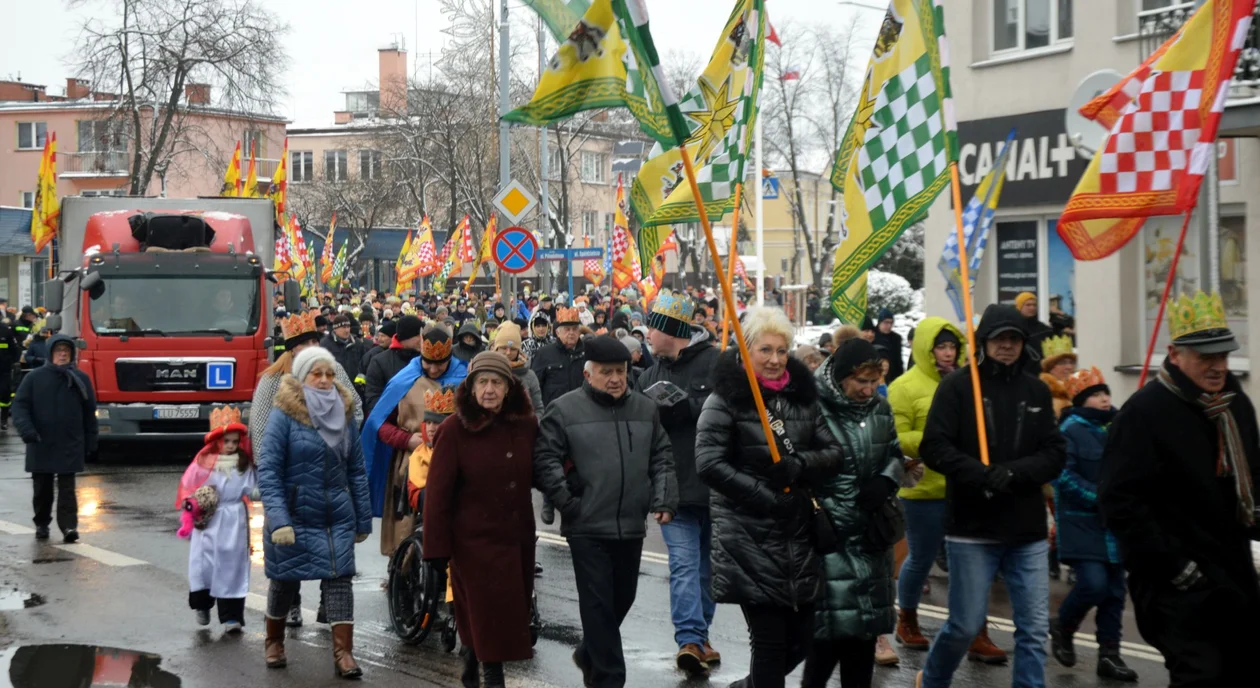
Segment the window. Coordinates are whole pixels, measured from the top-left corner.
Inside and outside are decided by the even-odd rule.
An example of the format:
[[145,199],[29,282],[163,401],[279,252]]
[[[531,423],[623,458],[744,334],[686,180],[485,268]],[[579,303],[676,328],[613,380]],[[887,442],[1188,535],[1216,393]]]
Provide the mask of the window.
[[252,150],[256,158],[260,158],[265,157],[265,138],[263,132],[259,130],[248,129],[243,132],[242,143],[242,155],[243,161],[247,161]]
[[615,220],[615,213],[605,213],[604,218],[604,228],[607,233],[611,233],[612,232]]
[[1061,41],[1069,39],[1073,36],[1072,11],[1072,0],[993,0],[993,32],[992,49],[994,53],[1007,51],[1030,50],[1047,47]]
[[598,226],[599,216],[598,211],[583,211],[582,216],[582,232],[583,236],[593,236]]
[[[154,330],[172,336],[205,332],[208,327],[222,330],[233,335],[250,335],[257,332],[260,322],[259,284],[256,280],[240,277],[165,275],[111,276],[99,297],[91,300],[89,313],[93,329],[98,335],[117,336],[130,332]],[[208,308],[170,308],[171,303],[208,303]]]
[[324,177],[325,181],[334,182],[346,181],[348,178],[348,155],[346,150],[330,150],[325,152],[324,159]]
[[124,196],[126,194],[124,189],[103,189],[99,190],[84,190],[80,192],[80,195],[84,197]]
[[33,208],[35,199],[36,192],[32,191],[20,191],[20,200],[19,207],[24,208]]
[[367,181],[379,179],[381,176],[381,155],[380,151],[372,150],[359,150],[360,178]]
[[45,144],[46,138],[46,122],[19,122],[17,125],[17,148],[20,150],[42,149]]
[[356,115],[375,113],[379,108],[379,102],[380,96],[379,91],[374,91],[370,92],[354,92],[346,93],[346,110]]
[[112,152],[124,150],[121,127],[118,123],[107,120],[82,120],[77,122],[78,136],[78,152]]
[[548,180],[561,180],[562,168],[564,160],[560,148],[553,146],[549,146],[548,171]]
[[292,181],[297,182],[306,182],[313,181],[313,151],[295,151],[291,153],[291,170],[289,171]]
[[607,183],[609,159],[607,154],[588,151],[581,151],[581,178],[584,182],[591,183]]

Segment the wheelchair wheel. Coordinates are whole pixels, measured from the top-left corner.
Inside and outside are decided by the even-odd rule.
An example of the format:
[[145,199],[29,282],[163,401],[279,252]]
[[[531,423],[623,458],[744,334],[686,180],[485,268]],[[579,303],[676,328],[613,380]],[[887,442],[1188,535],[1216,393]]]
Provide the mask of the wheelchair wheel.
[[536,591],[531,597],[530,622],[531,646],[536,646],[543,625],[538,607]]
[[454,652],[458,644],[458,632],[453,608],[452,604],[450,609],[440,635],[440,639],[443,650],[448,653]]
[[440,596],[444,596],[445,583],[424,564],[420,537],[413,535],[402,542],[390,558],[387,594],[391,620],[394,630],[404,642],[414,645],[422,643],[430,633],[437,620],[436,608]]

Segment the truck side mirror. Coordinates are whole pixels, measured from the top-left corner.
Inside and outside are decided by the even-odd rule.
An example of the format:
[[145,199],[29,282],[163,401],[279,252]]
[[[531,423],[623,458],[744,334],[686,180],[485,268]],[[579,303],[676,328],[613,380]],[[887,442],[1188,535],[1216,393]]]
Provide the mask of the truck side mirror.
[[282,286],[283,292],[283,298],[286,312],[295,314],[301,312],[302,308],[301,291],[300,285],[293,279],[286,280]]
[[44,287],[44,306],[50,312],[56,313],[62,311],[65,283],[60,279],[53,279],[45,282]]
[[102,278],[99,272],[93,272],[88,274],[80,280],[80,288],[85,291],[90,291],[97,285],[101,283]]

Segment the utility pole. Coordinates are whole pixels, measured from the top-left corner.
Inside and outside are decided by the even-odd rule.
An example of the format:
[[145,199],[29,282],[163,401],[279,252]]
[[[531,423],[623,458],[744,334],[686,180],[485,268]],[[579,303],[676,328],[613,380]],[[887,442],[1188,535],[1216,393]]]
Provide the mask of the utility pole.
[[510,59],[509,45],[510,41],[509,8],[508,0],[500,0],[499,51],[499,108],[500,186],[503,187],[510,183],[510,128],[508,122],[501,118],[509,111]]
[[[539,160],[540,178],[539,227],[545,243],[549,243],[549,238],[552,234],[550,223],[549,192],[549,148],[547,126],[539,127]],[[543,23],[540,15],[538,22],[537,35],[539,58],[539,80],[546,71],[546,41]]]

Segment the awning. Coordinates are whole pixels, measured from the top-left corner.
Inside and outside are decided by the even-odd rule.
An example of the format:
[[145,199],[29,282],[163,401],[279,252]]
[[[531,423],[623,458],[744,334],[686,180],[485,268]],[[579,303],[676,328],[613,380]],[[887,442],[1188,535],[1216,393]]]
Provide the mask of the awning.
[[35,248],[30,235],[30,226],[32,213],[31,209],[0,206],[0,255],[19,255],[32,256],[36,255]]

